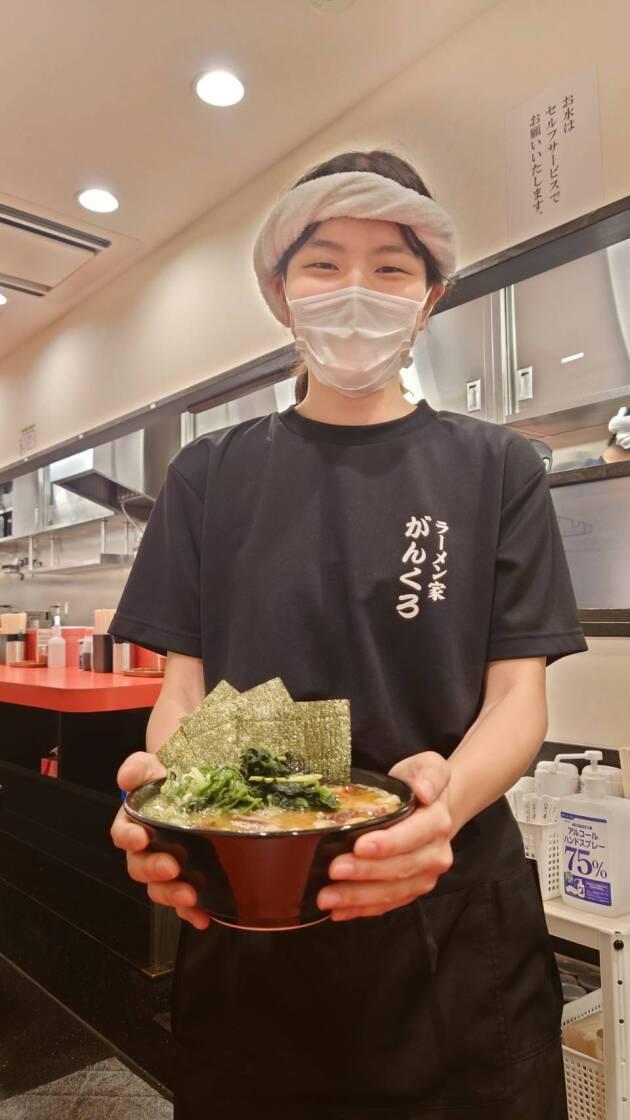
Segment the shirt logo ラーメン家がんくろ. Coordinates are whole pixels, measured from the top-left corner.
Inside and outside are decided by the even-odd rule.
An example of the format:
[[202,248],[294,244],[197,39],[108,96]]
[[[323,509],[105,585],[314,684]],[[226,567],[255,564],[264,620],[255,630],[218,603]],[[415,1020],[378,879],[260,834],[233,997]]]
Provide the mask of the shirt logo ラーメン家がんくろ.
[[421,537],[428,546],[432,528],[438,538],[437,552],[432,562],[432,577],[427,586],[426,598],[433,602],[445,601],[446,585],[444,581],[447,574],[446,564],[448,555],[443,542],[449,529],[447,522],[438,520],[434,524],[431,516],[418,517],[412,516],[406,525],[405,537],[411,540],[402,557],[403,565],[411,565],[411,570],[404,571],[400,577],[400,582],[414,590],[399,594],[396,610],[403,619],[409,620],[415,618],[420,612],[420,596],[423,586],[418,580],[422,575],[423,567],[427,560],[427,552],[421,541]]

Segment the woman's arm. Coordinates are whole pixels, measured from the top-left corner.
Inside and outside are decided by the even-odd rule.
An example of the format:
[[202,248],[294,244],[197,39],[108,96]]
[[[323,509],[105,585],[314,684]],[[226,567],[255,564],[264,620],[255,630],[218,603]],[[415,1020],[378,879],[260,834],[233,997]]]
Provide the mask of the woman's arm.
[[331,909],[333,921],[380,915],[432,890],[440,876],[450,868],[453,858],[450,842],[467,820],[498,799],[526,769],[543,742],[547,727],[545,680],[546,657],[493,661],[486,666],[483,703],[480,713],[447,761],[434,752],[424,751],[404,759],[389,772],[410,784],[422,806],[405,820],[385,831],[372,831],[359,838],[352,854],[335,857],[328,872],[335,885],[325,887],[318,897],[320,908]]
[[452,837],[471,818],[499,798],[525,772],[542,745],[548,726],[545,671],[546,657],[535,657],[490,662],[486,665],[483,706],[480,713],[449,759],[450,773],[447,801],[452,821]]
[[200,659],[175,653],[169,651],[161,692],[153,709],[148,723],[146,735],[146,750],[155,753],[177,729],[182,718],[188,715],[203,701],[205,694],[203,664]]

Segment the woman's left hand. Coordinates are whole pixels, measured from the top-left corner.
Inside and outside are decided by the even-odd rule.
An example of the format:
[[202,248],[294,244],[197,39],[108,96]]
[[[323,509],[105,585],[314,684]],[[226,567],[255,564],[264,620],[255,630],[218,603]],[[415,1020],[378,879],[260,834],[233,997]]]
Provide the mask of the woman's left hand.
[[407,904],[417,897],[429,893],[434,887],[438,878],[452,866],[453,856],[450,842],[453,827],[449,809],[448,788],[450,777],[449,763],[435,752],[423,752],[406,758],[391,769],[390,774],[402,780],[412,788],[422,806],[406,819],[386,830],[369,832],[358,839],[351,854],[341,854],[330,864],[329,875],[332,880],[341,880],[323,888],[318,897],[320,909],[330,910],[333,921],[376,916]]

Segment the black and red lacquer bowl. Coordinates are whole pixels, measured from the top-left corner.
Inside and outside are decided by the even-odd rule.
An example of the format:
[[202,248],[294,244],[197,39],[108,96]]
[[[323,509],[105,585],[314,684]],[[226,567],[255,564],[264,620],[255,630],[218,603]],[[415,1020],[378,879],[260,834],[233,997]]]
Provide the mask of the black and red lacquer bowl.
[[145,784],[127,795],[123,806],[129,817],[146,828],[151,837],[150,850],[171,853],[181,866],[181,879],[191,884],[197,892],[199,906],[222,924],[250,930],[288,930],[308,926],[327,919],[328,914],[317,906],[317,894],[330,881],[328,871],[331,861],[340,854],[350,852],[359,836],[374,829],[386,829],[410,815],[418,806],[410,787],[388,775],[352,768],[351,783],[374,787],[398,795],[402,804],[391,813],[359,823],[298,831],[243,833],[178,825],[151,819],[149,805],[144,812],[145,805],[160,788],[164,779]]

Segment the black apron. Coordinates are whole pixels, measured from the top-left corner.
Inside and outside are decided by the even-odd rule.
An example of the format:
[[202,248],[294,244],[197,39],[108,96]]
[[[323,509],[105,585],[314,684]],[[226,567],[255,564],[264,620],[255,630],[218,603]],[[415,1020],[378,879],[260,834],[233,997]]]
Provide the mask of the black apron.
[[378,1115],[390,1120],[567,1120],[560,1032],[562,993],[533,863],[525,859],[520,834],[504,797],[469,823],[454,841],[455,861],[431,894],[380,917],[317,925],[302,930],[274,933],[238,931],[214,923],[203,933],[183,923],[173,991],[173,1026],[180,1058],[175,1098],[175,1120],[223,1120],[227,1117],[284,1120],[361,1120]]

